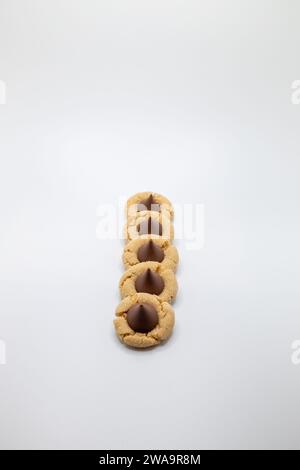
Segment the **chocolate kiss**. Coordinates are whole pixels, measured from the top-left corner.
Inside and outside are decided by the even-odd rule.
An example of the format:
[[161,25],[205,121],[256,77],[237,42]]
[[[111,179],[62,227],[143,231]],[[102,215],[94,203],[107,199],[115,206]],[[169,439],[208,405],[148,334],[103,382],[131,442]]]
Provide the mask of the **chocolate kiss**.
[[164,258],[164,252],[161,247],[156,244],[151,240],[142,245],[139,249],[137,253],[138,260],[141,262],[150,261],[162,262]]
[[158,222],[150,217],[148,219],[144,220],[138,225],[137,229],[139,233],[139,235],[145,235],[149,234],[158,235],[162,236],[162,225]]
[[135,332],[146,333],[150,331],[158,324],[159,320],[157,312],[155,308],[150,304],[144,303],[142,304],[137,304],[133,306],[128,310],[127,315],[127,320],[128,324]]
[[139,275],[136,279],[135,284],[135,288],[137,292],[142,292],[151,294],[158,295],[163,291],[165,285],[162,277],[155,272],[148,268],[145,272]]
[[149,210],[160,212],[160,207],[159,203],[155,201],[152,194],[150,194],[149,197],[139,202],[138,206],[137,204],[137,209],[138,211]]

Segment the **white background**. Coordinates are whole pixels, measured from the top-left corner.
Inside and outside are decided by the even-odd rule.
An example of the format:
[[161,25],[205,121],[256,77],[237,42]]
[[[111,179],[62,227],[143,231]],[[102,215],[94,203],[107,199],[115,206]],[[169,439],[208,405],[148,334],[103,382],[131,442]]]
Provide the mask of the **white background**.
[[[0,365],[0,448],[166,448],[170,449],[225,448],[299,448],[300,423],[299,410],[300,367],[291,363],[291,343],[300,337],[300,223],[299,212],[300,140],[299,135],[300,105],[291,105],[291,83],[299,78],[300,4],[296,0],[208,1],[0,0],[0,79],[7,83],[7,103],[0,106],[0,338],[6,342],[7,365]],[[119,240],[103,241],[96,238],[97,206],[149,189],[166,195],[175,203],[205,203],[205,247],[199,251],[187,251],[184,241],[176,241],[182,259],[178,275],[180,291],[175,307],[177,323],[173,337],[165,346],[142,352],[126,349],[116,338],[111,324],[119,297],[117,284],[123,271],[121,260],[123,243]]]

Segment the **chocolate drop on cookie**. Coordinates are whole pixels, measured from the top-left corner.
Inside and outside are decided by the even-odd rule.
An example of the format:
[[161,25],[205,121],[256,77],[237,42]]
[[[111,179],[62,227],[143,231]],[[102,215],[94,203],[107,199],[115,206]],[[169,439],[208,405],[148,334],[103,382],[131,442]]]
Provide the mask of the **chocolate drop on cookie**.
[[151,294],[158,295],[162,292],[165,286],[163,278],[155,272],[149,268],[143,273],[139,275],[136,279],[135,284],[135,288],[137,292],[142,292]]
[[149,197],[139,202],[137,206],[137,211],[150,210],[158,212],[160,212],[160,207],[159,203],[155,201],[152,194],[150,194]]
[[137,228],[139,235],[145,235],[150,234],[162,236],[162,226],[158,221],[154,220],[150,217],[148,219],[144,220],[139,224]]
[[161,247],[156,244],[151,240],[142,245],[139,249],[137,253],[138,260],[141,262],[152,261],[158,262],[162,262],[164,258],[164,252]]
[[133,306],[128,310],[127,315],[127,320],[128,324],[135,332],[146,333],[150,331],[158,324],[159,320],[157,312],[155,308],[151,304],[143,303],[141,304],[137,304]]

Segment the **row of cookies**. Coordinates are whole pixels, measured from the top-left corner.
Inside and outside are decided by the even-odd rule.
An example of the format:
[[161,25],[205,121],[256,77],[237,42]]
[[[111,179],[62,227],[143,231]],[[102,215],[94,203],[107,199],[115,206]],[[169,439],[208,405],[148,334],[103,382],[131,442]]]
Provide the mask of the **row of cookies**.
[[173,221],[173,207],[169,200],[160,194],[147,192],[134,195],[127,201],[126,212],[125,238],[126,242],[123,255],[123,260],[126,270],[121,278],[119,286],[122,300],[116,311],[116,318],[114,322],[117,334],[123,343],[133,347],[142,348],[154,346],[167,339],[171,334],[174,324],[174,313],[170,304],[177,295],[177,284],[175,273],[178,262],[177,248],[171,243],[174,237]]

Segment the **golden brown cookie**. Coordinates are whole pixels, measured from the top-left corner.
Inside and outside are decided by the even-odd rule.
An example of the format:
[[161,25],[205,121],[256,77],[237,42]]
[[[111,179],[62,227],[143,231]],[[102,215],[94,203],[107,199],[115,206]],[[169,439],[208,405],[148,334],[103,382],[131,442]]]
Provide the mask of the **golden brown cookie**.
[[137,212],[146,211],[164,212],[171,220],[173,217],[173,208],[171,202],[165,197],[157,193],[151,192],[141,192],[134,195],[128,199],[126,208],[127,212],[126,217],[136,214]]
[[128,215],[127,223],[125,226],[125,239],[129,241],[130,240],[141,239],[158,239],[173,240],[174,236],[174,230],[173,225],[168,216],[162,213],[154,211],[142,211],[132,215]]
[[129,242],[124,248],[123,257],[123,263],[127,269],[141,262],[152,261],[160,262],[163,269],[170,269],[175,272],[179,261],[178,252],[175,246],[171,244],[168,240],[158,238],[154,240],[146,240],[142,238],[138,238]]
[[170,269],[164,269],[160,263],[150,261],[137,264],[126,271],[121,278],[119,284],[121,296],[123,298],[130,295],[133,295],[138,292],[144,292],[149,294],[158,296],[162,301],[171,302],[176,296],[178,288],[176,278],[173,271]]
[[117,308],[116,313],[117,318],[114,321],[116,332],[122,342],[129,346],[137,348],[145,348],[155,346],[169,338],[172,332],[175,320],[173,310],[169,303],[163,301],[158,297],[145,293],[138,293],[124,298]]

